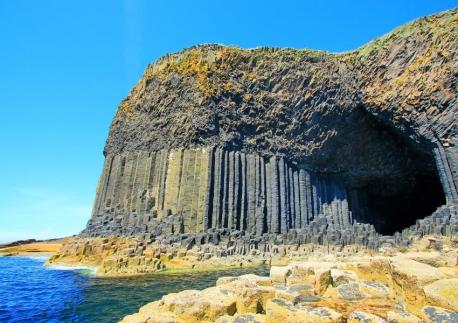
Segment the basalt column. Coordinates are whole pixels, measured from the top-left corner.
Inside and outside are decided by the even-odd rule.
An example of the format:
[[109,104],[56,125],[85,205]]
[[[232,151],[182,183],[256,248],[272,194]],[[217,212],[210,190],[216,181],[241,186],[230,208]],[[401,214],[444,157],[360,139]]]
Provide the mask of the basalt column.
[[[441,143],[437,142],[436,146],[433,150],[437,169],[442,186],[448,204],[458,204],[458,194],[457,189],[458,175],[456,170],[458,169],[458,150],[457,146],[453,145],[446,150],[444,148]],[[458,139],[454,138],[454,144],[458,143]]]
[[226,228],[232,230],[240,230],[250,234],[259,236],[265,233],[286,233],[290,230],[305,228],[317,215],[323,215],[336,225],[346,226],[352,222],[345,188],[334,179],[324,177],[300,167],[293,167],[282,157],[265,158],[259,155],[225,150],[218,148],[207,149],[189,149],[163,150],[155,152],[132,152],[114,156],[107,156],[103,169],[94,205],[93,216],[86,230],[95,234],[115,229],[123,233],[146,233],[156,225],[174,215],[181,215],[181,231],[185,233],[202,232],[212,229]]

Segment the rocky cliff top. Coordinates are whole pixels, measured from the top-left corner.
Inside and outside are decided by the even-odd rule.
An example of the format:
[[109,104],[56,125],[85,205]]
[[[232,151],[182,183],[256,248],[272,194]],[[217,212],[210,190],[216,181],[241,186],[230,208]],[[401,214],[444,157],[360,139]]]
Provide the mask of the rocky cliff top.
[[433,167],[429,144],[438,138],[445,146],[457,133],[456,116],[458,111],[457,98],[458,60],[458,8],[413,21],[354,51],[338,54],[316,51],[285,48],[266,48],[246,49],[216,45],[202,45],[165,56],[148,66],[142,78],[120,105],[111,126],[104,154],[115,154],[127,151],[183,147],[218,146],[247,152],[254,151],[263,155],[282,155],[293,161],[322,172],[363,177],[390,175],[393,182],[410,172],[413,160],[425,159],[424,168]]

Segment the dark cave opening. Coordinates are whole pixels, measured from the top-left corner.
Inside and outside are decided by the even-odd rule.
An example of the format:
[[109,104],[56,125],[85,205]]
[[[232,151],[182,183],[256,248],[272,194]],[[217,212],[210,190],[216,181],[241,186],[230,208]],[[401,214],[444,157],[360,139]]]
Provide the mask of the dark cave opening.
[[384,188],[374,182],[371,187],[367,187],[362,190],[365,201],[366,212],[360,212],[360,217],[356,216],[355,220],[359,222],[373,224],[378,233],[386,235],[391,235],[415,224],[416,220],[424,218],[432,214],[437,208],[445,203],[445,199],[440,182],[435,174],[417,174],[411,179],[409,187],[392,195],[381,194],[377,192]]
[[[371,223],[379,234],[391,235],[415,224],[418,219],[422,219],[430,215],[440,206],[446,204],[445,195],[439,177],[436,164],[432,150],[432,144],[413,142],[406,133],[400,133],[397,129],[368,113],[362,106],[359,112],[359,118],[370,129],[372,138],[369,142],[375,142],[375,146],[382,142],[386,144],[385,156],[372,156],[379,159],[385,167],[391,163],[395,166],[383,176],[361,179],[360,184],[364,182],[366,184],[352,188],[357,193],[350,195],[350,207],[353,213],[354,220],[363,223]],[[367,151],[367,159],[371,156],[371,148],[363,145],[359,148]],[[357,153],[362,154],[360,149]]]

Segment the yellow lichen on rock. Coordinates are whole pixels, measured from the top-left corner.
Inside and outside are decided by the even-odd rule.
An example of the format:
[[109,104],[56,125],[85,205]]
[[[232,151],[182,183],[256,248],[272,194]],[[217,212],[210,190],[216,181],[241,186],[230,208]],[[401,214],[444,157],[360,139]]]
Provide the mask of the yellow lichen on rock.
[[458,312],[458,278],[452,278],[450,279],[445,279],[437,280],[430,284],[426,285],[423,289],[426,297],[430,302],[435,303],[441,307],[445,307]]
[[[193,290],[167,295],[160,300],[145,306],[138,313],[125,317],[124,322],[264,322],[268,323],[289,322],[293,323],[310,322],[409,322],[433,321],[442,318],[452,322],[455,317],[458,288],[457,278],[444,278],[443,268],[454,268],[455,264],[445,261],[447,254],[457,252],[456,246],[447,246],[444,253],[429,252],[419,247],[424,243],[416,243],[417,249],[398,252],[391,256],[376,255],[371,257],[362,255],[355,257],[327,259],[321,262],[316,259],[307,261],[295,261],[286,266],[272,266],[269,278],[250,274],[237,277],[222,277],[216,282],[216,286],[199,291]],[[446,264],[441,270],[426,263],[434,259],[434,263],[441,265]],[[455,272],[450,270],[451,276]]]

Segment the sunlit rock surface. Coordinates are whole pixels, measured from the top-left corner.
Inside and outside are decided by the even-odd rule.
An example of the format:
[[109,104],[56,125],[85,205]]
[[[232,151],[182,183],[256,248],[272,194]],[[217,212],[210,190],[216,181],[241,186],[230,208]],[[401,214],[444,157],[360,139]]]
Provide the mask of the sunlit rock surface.
[[106,157],[95,200],[92,217],[82,235],[89,237],[117,235],[155,239],[169,236],[217,241],[219,236],[251,237],[250,249],[258,244],[301,244],[308,243],[338,245],[359,244],[378,249],[383,243],[409,245],[412,236],[431,234],[454,236],[458,233],[457,195],[457,69],[458,15],[455,9],[409,23],[355,51],[339,54],[305,50],[261,48],[247,50],[217,45],[198,46],[162,58],[148,67],[140,81],[120,105],[112,123],[104,152]]
[[430,258],[427,239],[417,242],[408,249],[391,256],[379,254],[375,256],[365,255],[356,255],[345,257],[330,254],[303,261],[294,261],[286,266],[272,266],[269,277],[246,275],[235,277],[223,277],[217,280],[216,286],[199,291],[191,290],[170,294],[141,308],[138,313],[124,317],[123,322],[313,322],[453,322],[457,319],[456,306],[458,299],[458,273],[456,259],[458,244],[445,242],[444,249],[440,253],[441,262],[436,262],[436,267],[429,264]]
[[[455,305],[442,281],[457,278],[455,248],[458,230],[458,193],[457,71],[458,11],[454,9],[409,23],[355,51],[337,54],[306,50],[260,48],[247,50],[217,45],[198,46],[165,56],[149,66],[139,82],[121,103],[113,120],[105,148],[105,161],[96,194],[92,215],[84,231],[77,237],[68,241],[48,263],[80,263],[94,265],[101,276],[134,275],[169,270],[205,270],[215,268],[266,265],[279,266],[294,262],[306,264],[287,268],[273,267],[272,280],[280,286],[272,287],[271,310],[287,317],[299,311],[310,316],[329,311],[329,320],[347,319],[358,320],[365,316],[423,318],[427,315],[446,315]],[[220,318],[246,314],[234,311],[233,302],[216,293],[225,303],[211,315]],[[388,310],[374,310],[368,302],[363,308],[350,308],[350,303],[375,298],[383,300],[378,305]],[[257,320],[268,308],[263,295],[260,313],[248,299],[247,312]],[[419,303],[418,307],[392,306],[393,293],[409,304]],[[354,262],[354,268],[333,265],[345,258]],[[160,310],[165,319],[176,317],[177,312]],[[347,307],[317,302],[325,297]],[[298,299],[307,300],[304,308],[294,303]],[[182,315],[201,315],[195,308]],[[309,303],[318,304],[321,309],[309,308]]]

